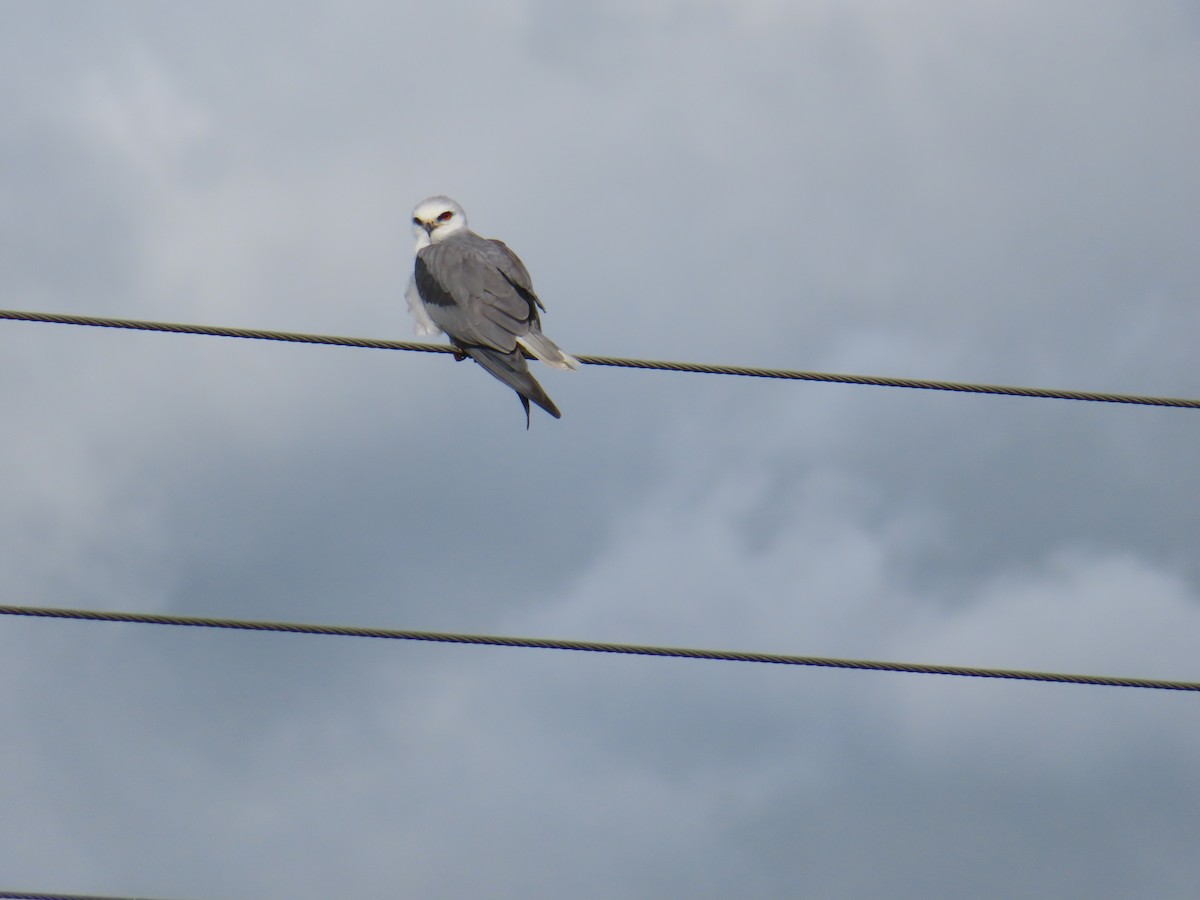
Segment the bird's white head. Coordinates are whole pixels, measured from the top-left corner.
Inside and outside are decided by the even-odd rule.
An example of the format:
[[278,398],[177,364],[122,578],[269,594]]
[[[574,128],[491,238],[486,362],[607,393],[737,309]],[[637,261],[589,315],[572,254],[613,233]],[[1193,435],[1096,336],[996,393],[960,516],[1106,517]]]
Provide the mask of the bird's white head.
[[439,195],[421,201],[413,210],[412,227],[417,240],[417,249],[442,240],[454,233],[467,228],[467,220],[464,209],[454,200],[444,195]]

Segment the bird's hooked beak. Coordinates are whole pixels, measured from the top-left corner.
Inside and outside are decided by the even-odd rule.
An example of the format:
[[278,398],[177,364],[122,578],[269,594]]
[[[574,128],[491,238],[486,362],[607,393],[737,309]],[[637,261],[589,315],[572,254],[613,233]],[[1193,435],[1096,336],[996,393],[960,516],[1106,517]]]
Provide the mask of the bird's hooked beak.
[[431,236],[432,232],[437,224],[436,220],[431,220],[429,221],[425,221],[421,223],[421,226],[427,234]]

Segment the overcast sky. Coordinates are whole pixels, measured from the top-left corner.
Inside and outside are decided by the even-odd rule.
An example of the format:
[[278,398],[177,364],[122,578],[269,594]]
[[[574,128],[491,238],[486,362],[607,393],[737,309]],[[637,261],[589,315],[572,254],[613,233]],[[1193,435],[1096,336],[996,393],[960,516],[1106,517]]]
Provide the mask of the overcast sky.
[[[545,332],[571,352],[1200,397],[1200,13],[1195,2],[859,0],[527,3],[6,3],[0,10],[0,307],[401,339],[413,336],[402,294],[411,266],[410,208],[431,193],[455,196],[480,234],[505,239],[523,258],[546,305]],[[515,396],[472,363],[434,356],[0,322],[0,583],[5,603],[587,639],[1200,680],[1200,412],[591,368],[537,373],[564,416],[524,418]],[[1195,694],[5,618],[0,637],[0,888],[203,900],[356,897],[1196,897],[1200,725]]]

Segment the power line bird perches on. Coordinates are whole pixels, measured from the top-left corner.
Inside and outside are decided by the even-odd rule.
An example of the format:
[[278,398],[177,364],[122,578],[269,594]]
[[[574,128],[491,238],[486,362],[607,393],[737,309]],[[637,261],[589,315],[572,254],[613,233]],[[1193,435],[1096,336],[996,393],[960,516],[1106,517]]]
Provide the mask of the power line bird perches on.
[[[935,380],[777,369],[729,365],[663,361],[576,354],[575,359],[585,365],[704,374],[710,374],[967,393],[1043,399],[1055,399],[1176,408],[1200,409],[1200,399],[998,385]],[[11,310],[0,310],[0,320],[6,320],[224,337],[370,349],[456,354],[456,348],[445,345],[265,330],[210,326]]]

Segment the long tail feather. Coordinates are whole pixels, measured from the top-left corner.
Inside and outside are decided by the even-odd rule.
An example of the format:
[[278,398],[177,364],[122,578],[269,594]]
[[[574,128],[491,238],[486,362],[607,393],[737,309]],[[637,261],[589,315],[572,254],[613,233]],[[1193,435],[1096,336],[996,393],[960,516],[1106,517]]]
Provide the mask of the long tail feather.
[[526,410],[528,427],[529,400],[556,418],[561,418],[560,411],[537,381],[529,372],[527,363],[519,350],[507,353],[479,346],[470,346],[461,348],[494,377],[509,386],[519,395]]

